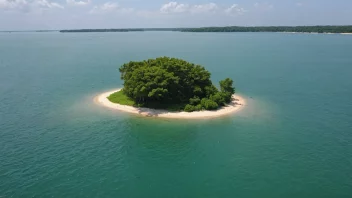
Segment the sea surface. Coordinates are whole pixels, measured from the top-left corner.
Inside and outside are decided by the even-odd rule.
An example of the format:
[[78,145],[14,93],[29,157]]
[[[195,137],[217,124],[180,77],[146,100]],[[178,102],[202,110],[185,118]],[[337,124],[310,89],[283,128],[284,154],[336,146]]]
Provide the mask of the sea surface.
[[[147,198],[215,198],[352,198],[352,35],[344,35],[261,33],[192,33],[170,32],[96,33],[54,33],[0,33],[0,197],[98,197]],[[243,110],[233,115],[209,120],[180,120],[147,118],[107,109],[94,103],[94,97],[102,92],[122,87],[118,69],[125,62],[159,57],[168,56],[180,58],[202,65],[212,73],[212,80],[216,82],[227,77],[233,78],[238,93],[245,97],[247,103]]]

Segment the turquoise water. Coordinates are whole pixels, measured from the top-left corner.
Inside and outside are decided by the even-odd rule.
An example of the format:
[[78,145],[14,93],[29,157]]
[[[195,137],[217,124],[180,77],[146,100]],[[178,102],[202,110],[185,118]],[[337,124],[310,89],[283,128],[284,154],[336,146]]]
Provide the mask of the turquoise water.
[[[273,198],[352,197],[352,36],[346,35],[279,34],[273,33],[217,33],[139,32],[133,33],[83,33],[79,34],[41,33],[0,33],[0,197],[214,197],[264,197]],[[94,97],[101,92],[123,86],[117,69],[124,62],[158,57],[163,55],[181,58],[203,65],[211,72],[214,82],[229,76],[234,79],[238,92],[247,99],[247,106],[238,114],[212,120],[176,120],[145,118],[114,111],[96,105],[93,101]]]

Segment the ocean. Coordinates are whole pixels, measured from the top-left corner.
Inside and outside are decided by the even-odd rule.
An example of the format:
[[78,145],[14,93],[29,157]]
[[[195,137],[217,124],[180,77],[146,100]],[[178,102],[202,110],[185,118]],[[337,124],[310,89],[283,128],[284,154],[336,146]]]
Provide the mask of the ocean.
[[[199,197],[280,198],[301,198],[324,197],[349,198],[352,194],[352,35],[261,33],[197,33],[163,32],[93,33],[48,33],[0,33],[0,197],[152,197],[189,198]],[[122,87],[118,69],[122,64],[132,60],[137,61],[162,56],[176,57],[201,65],[211,72],[213,83],[230,76],[234,80],[236,91],[246,99],[246,106],[237,114],[208,120],[183,120],[147,118],[105,108],[94,103],[94,97],[105,91]]]

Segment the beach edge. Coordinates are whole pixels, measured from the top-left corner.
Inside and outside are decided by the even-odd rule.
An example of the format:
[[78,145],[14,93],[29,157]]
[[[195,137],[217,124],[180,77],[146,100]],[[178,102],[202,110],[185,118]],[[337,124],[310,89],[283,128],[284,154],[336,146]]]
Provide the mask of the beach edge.
[[215,118],[233,114],[240,111],[246,104],[245,99],[241,96],[235,93],[232,97],[232,102],[223,107],[222,107],[217,110],[212,111],[204,110],[206,111],[186,112],[170,112],[166,110],[162,110],[147,108],[140,108],[131,106],[123,105],[116,103],[111,102],[107,97],[116,92],[120,91],[122,89],[117,89],[105,92],[98,95],[94,98],[95,103],[108,108],[111,109],[147,117],[165,118],[180,119],[200,119]]

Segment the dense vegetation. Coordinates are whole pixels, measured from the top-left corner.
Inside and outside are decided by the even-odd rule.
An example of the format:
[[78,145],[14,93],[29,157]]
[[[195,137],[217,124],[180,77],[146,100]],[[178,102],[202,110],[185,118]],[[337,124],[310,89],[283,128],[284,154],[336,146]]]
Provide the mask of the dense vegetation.
[[229,27],[215,27],[193,28],[186,28],[181,30],[181,31],[186,32],[296,32],[313,33],[311,32],[320,33],[352,33],[352,26],[273,26],[251,27],[227,26]]
[[226,78],[220,82],[220,91],[213,85],[210,79],[211,74],[203,67],[180,59],[165,57],[155,58],[139,62],[132,61],[121,66],[119,70],[121,73],[121,78],[124,82],[124,87],[121,91],[110,96],[109,101],[120,103],[125,103],[133,101],[134,106],[166,109],[173,110],[183,110],[188,112],[204,110],[213,110],[225,105],[227,103],[231,102],[232,96],[235,92],[233,85],[233,80]]
[[352,26],[255,26],[251,27],[231,26],[226,27],[213,27],[191,28],[146,28],[124,29],[89,29],[67,30],[62,30],[59,32],[120,32],[141,31],[171,31],[194,32],[293,32],[310,33],[314,32],[319,33],[352,33]]

